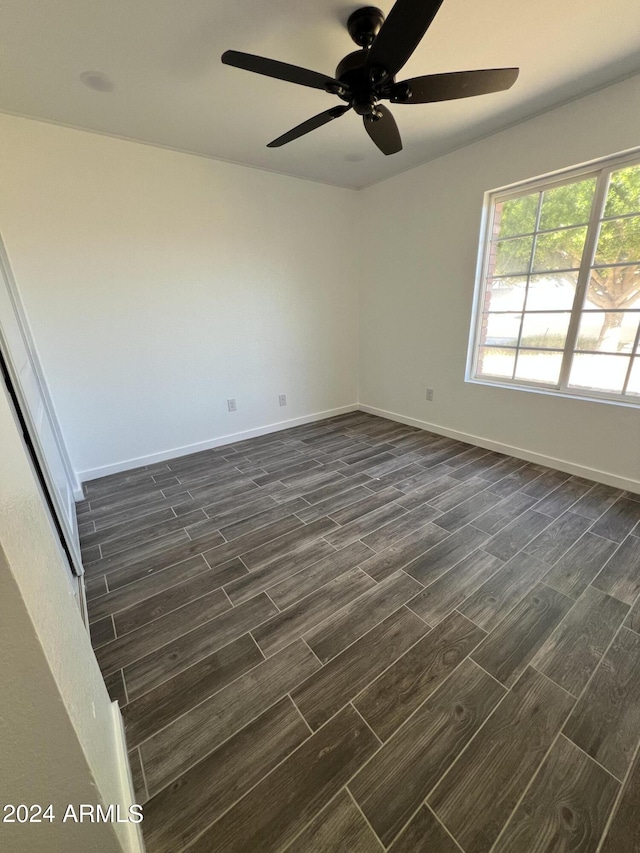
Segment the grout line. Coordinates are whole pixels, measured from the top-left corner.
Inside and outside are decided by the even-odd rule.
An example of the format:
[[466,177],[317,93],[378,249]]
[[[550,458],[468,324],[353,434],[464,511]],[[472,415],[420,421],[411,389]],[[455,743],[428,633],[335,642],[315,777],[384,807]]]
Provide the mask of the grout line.
[[[343,427],[344,432],[340,432],[337,430],[335,430],[337,436],[341,434],[345,436],[351,435],[351,436],[356,444],[359,441],[363,443],[373,447],[386,443],[390,443],[394,449],[394,450],[398,450],[397,449],[392,441],[387,442],[384,436],[385,430],[384,432],[384,428],[379,434],[379,436],[376,435],[376,426],[377,422],[375,419],[371,419],[368,417],[359,417],[361,418],[356,418],[355,423],[360,425],[360,429],[365,431],[360,433],[360,434],[356,432],[352,434],[346,432],[350,429],[354,430],[354,426],[350,427],[348,426],[345,428]],[[373,630],[377,627],[378,627],[381,622],[385,620],[383,619],[389,617],[387,616],[377,622],[376,625],[371,628],[367,631],[361,636],[357,638],[351,643],[342,650],[339,654],[341,654],[357,642],[358,642],[364,638],[369,632],[369,631]],[[406,654],[410,651],[410,649],[422,640],[426,634],[423,634],[414,644],[403,652],[403,654],[398,657],[387,667],[382,672],[386,672],[390,667],[395,665],[397,662],[399,660]],[[611,644],[609,644],[609,646],[598,662],[597,666],[595,667],[591,677],[585,686],[585,691],[591,682],[591,678],[593,678],[598,670],[600,666],[602,663],[602,661],[608,652]],[[554,518],[553,517],[549,518],[549,524],[543,530],[547,530],[550,525],[554,523],[557,519],[559,517],[574,507],[576,503],[584,497],[584,495],[581,495],[569,508],[564,510],[564,511],[561,515]],[[299,440],[293,437],[293,436],[298,434],[293,432],[290,438],[287,434],[287,436],[285,441],[280,444],[285,447],[289,445],[289,446],[295,444],[295,442]],[[420,432],[419,430],[412,430],[410,429],[408,433],[404,433],[400,438],[394,440],[399,441],[403,439],[401,438],[410,439],[413,435],[418,436]],[[454,474],[461,470],[467,465],[471,465],[475,463],[473,462],[479,460],[475,460],[471,459],[471,460],[467,462],[463,465],[461,467],[458,463],[458,466],[454,469],[456,470],[446,472],[446,473],[450,474]],[[449,457],[449,459],[445,460],[445,463],[435,463],[438,464],[445,464],[452,460],[454,460],[465,453],[471,452],[470,451],[469,447],[465,450],[461,450],[461,452],[457,454],[453,454],[455,455],[453,457]],[[355,475],[351,472],[349,472],[348,476],[345,476],[344,469],[342,469],[338,470],[334,469],[340,476],[344,478],[346,484],[347,482],[348,484],[349,477]],[[410,495],[412,491],[416,491],[411,489],[408,493],[404,493],[400,492],[397,499],[395,500],[390,502],[390,504],[396,503],[397,500],[400,500],[408,495]],[[403,728],[407,721],[414,714],[412,714],[401,724],[391,736],[392,738],[395,737],[398,731]],[[415,531],[411,531],[406,534],[406,537],[404,537],[396,542],[392,543],[395,545],[402,541],[402,539],[407,538],[408,540],[411,536],[415,535]],[[459,561],[455,565],[450,567],[447,571],[443,573],[440,577],[442,577],[447,574],[454,569],[455,569],[458,564],[463,561]],[[330,464],[338,464],[342,461],[341,460],[339,456],[337,456],[328,463]],[[299,638],[301,642],[305,644],[311,653],[312,654],[319,660],[313,651],[308,645],[304,639],[303,638]],[[589,519],[590,523],[590,525],[587,529],[583,535],[586,535],[587,532],[590,532],[590,528],[597,522],[595,520]],[[495,483],[491,483],[490,481],[486,481],[486,484],[484,490],[488,490],[492,487],[496,485]],[[399,455],[397,458],[402,459],[400,458],[404,455],[408,455],[413,452],[415,452],[411,449],[409,449]],[[509,524],[513,523],[513,519],[508,522],[508,524],[502,526],[494,535],[498,535],[498,533],[505,529],[508,525]],[[373,435],[369,435],[366,431],[367,427],[367,425],[369,425],[373,427]],[[368,683],[367,687],[383,674],[384,673],[379,673]],[[107,593],[109,593],[109,587],[106,575],[107,574],[103,575],[105,584],[106,585]],[[613,641],[620,631],[624,626],[625,625],[621,624],[615,634],[611,642],[613,642]],[[524,548],[528,547],[531,541],[537,537],[533,537],[533,539],[526,543],[526,545],[516,553],[520,554],[522,550],[524,552]],[[257,663],[256,666],[257,666],[261,665],[259,664],[264,661],[264,656],[261,649],[257,645],[257,642],[256,644],[263,658],[263,661]],[[609,817],[609,821],[611,820],[611,816],[612,816],[617,806],[614,803],[614,806]],[[296,452],[300,452],[301,455],[304,455],[304,452],[302,448],[298,449],[296,446],[295,451]],[[513,812],[512,811],[504,825],[506,826],[509,821],[510,821],[513,814]],[[371,468],[367,469],[365,469],[361,472],[357,472],[356,476],[360,474],[360,473],[364,473],[366,477],[366,472],[367,470],[371,471]],[[455,509],[455,507],[459,506],[459,504],[464,502],[464,500],[468,500],[468,498],[465,498],[453,507],[451,507],[451,509]],[[138,751],[139,756],[142,764],[141,753],[140,747],[138,745],[136,748]],[[257,490],[253,495],[253,499],[255,499],[256,495],[260,496],[260,490]],[[505,496],[505,498],[501,498],[498,496],[498,502],[506,500],[506,499],[511,496]],[[311,568],[311,566],[307,567],[304,568],[306,569],[301,569],[299,573],[295,573],[301,575],[303,571],[305,571],[309,568]],[[269,600],[273,601],[270,596],[268,590],[265,590],[266,595]],[[356,695],[349,703],[346,704],[350,704],[354,708],[353,703],[357,697]],[[376,528],[376,530],[379,530],[388,524],[394,522],[386,522],[386,524],[381,525],[381,528]],[[442,779],[444,775],[449,772],[449,768],[448,767],[446,773],[442,775],[436,784],[438,784],[441,779]],[[255,639],[251,633],[251,631],[247,632],[252,639],[255,644]],[[526,488],[530,483],[535,481],[528,481],[528,482],[524,484],[523,488]],[[173,514],[173,515],[177,517],[177,513],[173,507],[171,507]],[[549,679],[554,685],[559,687],[564,690],[565,689],[560,686],[562,685],[558,685],[550,679]],[[460,480],[459,485],[463,485],[463,484],[468,481],[463,479],[464,480]],[[496,572],[490,577],[492,577],[496,574],[501,570],[502,566],[500,568],[496,569]],[[418,616],[425,624],[428,628],[428,623],[421,617]],[[320,456],[321,459],[326,457],[324,455],[324,452],[321,451]],[[302,715],[297,707],[297,706],[294,701],[294,705],[300,714],[303,718],[304,720],[304,716]],[[468,598],[475,590],[475,587],[466,597],[464,598]],[[545,495],[543,498],[539,499],[536,503],[541,503],[539,502],[548,496],[549,495]],[[429,550],[432,550],[429,548],[420,556],[424,556],[424,554],[427,554]],[[490,714],[488,719],[492,716],[495,711],[495,707]],[[247,568],[241,558],[238,558],[242,564],[243,566],[244,564],[246,569]],[[292,842],[293,841],[290,841],[284,846],[289,847]],[[437,579],[433,580],[429,586],[438,580],[441,578],[435,578]],[[549,678],[544,673],[540,673],[544,678]],[[495,678],[488,673],[488,674],[494,681],[498,681]],[[224,595],[228,597],[226,590],[223,589],[223,591]],[[497,461],[494,465],[499,465],[502,460]],[[192,500],[194,498],[193,497],[188,491],[187,493]],[[453,763],[458,760],[459,755],[463,753],[459,753]],[[608,541],[612,541],[614,540],[610,540],[606,537],[599,537],[605,539]],[[298,488],[294,484],[292,487],[294,490]],[[452,531],[447,531],[448,535],[452,535]],[[202,760],[202,756],[198,756],[198,761]],[[290,497],[298,497],[300,496],[294,494]],[[92,521],[91,522],[95,529],[95,523],[96,522]],[[486,580],[480,584],[479,583],[478,588],[483,585],[481,584],[487,581]],[[536,504],[534,504],[531,508],[531,509],[535,509]],[[342,706],[337,713],[341,710],[347,706]],[[351,793],[347,790],[348,795],[352,797]],[[490,468],[486,470],[491,470],[491,469],[496,466],[489,466],[491,467]],[[512,476],[513,472],[511,474],[507,474],[506,477],[511,476]],[[577,543],[573,542],[570,548],[572,547]],[[498,704],[500,704],[503,700],[501,699],[499,703],[498,703],[497,702],[496,709]],[[436,480],[441,478],[435,478],[437,479],[433,481],[429,481],[429,482],[433,482],[438,481]],[[401,507],[405,510],[405,514],[407,510],[406,507]],[[609,507],[603,511],[605,512],[601,513],[604,514],[609,508]],[[291,700],[292,701],[290,694],[286,694]],[[361,811],[357,803],[356,802],[356,807]],[[327,434],[331,434],[329,430],[326,430]],[[477,472],[471,472],[476,476],[477,476]],[[621,543],[614,543],[619,547]],[[334,713],[329,719],[332,719],[335,715]],[[322,431],[321,431],[316,434],[322,435]],[[519,489],[518,488],[517,492],[521,492],[523,490]],[[617,549],[618,548],[614,549],[614,553],[617,553]],[[400,570],[404,569],[406,567],[400,567],[399,571]],[[111,614],[111,617],[113,621],[114,614]],[[260,713],[264,713],[264,709],[263,708],[260,712]],[[312,816],[312,820],[315,819],[316,815]],[[152,595],[147,597],[152,597],[152,596],[157,593],[152,593]],[[411,611],[413,615],[417,616],[418,614],[414,614],[413,611]],[[556,488],[561,488],[563,484],[562,484]],[[406,602],[402,607],[406,608]],[[190,710],[184,713],[188,713],[193,709],[188,709]],[[483,667],[479,668],[486,672]],[[544,760],[543,758],[543,761],[540,766],[542,766],[542,764],[546,758],[546,755]],[[262,781],[262,779],[266,778],[264,775],[260,781]],[[366,822],[366,816],[365,818],[363,814],[363,818]],[[275,605],[277,608],[280,612],[280,608]],[[460,612],[456,610],[454,611],[449,611],[452,612]],[[575,697],[572,696],[572,698],[575,702]],[[305,724],[310,728],[306,722],[306,720],[305,719]],[[529,784],[527,787],[528,790],[530,783],[531,785],[531,780]],[[445,472],[441,476],[446,476]],[[125,693],[127,688],[126,687],[126,682],[125,685]],[[500,685],[503,689],[504,689],[504,685]],[[378,755],[378,750],[374,754]],[[555,489],[554,490],[548,494],[552,494]],[[464,618],[468,619],[470,618],[465,616]],[[123,673],[123,682],[124,680],[124,671]],[[474,734],[474,739],[477,734],[478,733]],[[340,421],[337,421],[336,424],[340,423]],[[503,479],[505,479],[505,477],[503,477],[499,482]],[[336,550],[335,546],[331,546]],[[321,668],[322,666],[322,662],[320,662]],[[359,772],[361,768],[359,768],[357,772]],[[501,835],[504,828],[504,827],[502,828]],[[314,434],[313,431],[309,434]],[[557,559],[559,560],[564,554],[563,555]],[[473,619],[468,621],[473,622]],[[484,629],[481,629],[485,634]],[[297,643],[297,640],[292,641]],[[356,713],[359,713],[356,708]],[[568,716],[572,713],[573,709],[572,710]],[[446,832],[447,831],[445,826],[444,828]],[[603,833],[603,839],[605,834],[606,833]],[[378,835],[374,836],[377,840],[377,836]],[[387,451],[380,451],[381,453]],[[593,486],[590,488],[592,489],[595,487]],[[527,494],[524,492],[522,492],[522,494]],[[597,536],[599,535],[597,534],[592,534]],[[515,554],[512,556],[514,557],[517,555]],[[238,733],[233,733],[235,734],[231,736],[236,736],[234,735]],[[567,736],[563,735],[562,736],[566,738],[566,737]],[[525,510],[524,509],[523,513],[527,511]],[[553,566],[550,566],[550,571],[552,567]],[[125,587],[129,585],[127,584],[126,583]],[[368,688],[364,687],[363,690]],[[424,446],[422,443],[420,446]],[[523,465],[527,464],[523,462]],[[429,470],[427,467],[425,470]],[[321,486],[317,487],[321,489]],[[451,488],[456,488],[456,486],[455,486]],[[416,487],[416,489],[417,489],[421,487]],[[372,492],[373,495],[376,492]],[[344,528],[347,525],[343,525]],[[187,530],[188,535],[191,536],[190,535]],[[480,665],[476,664],[474,665],[478,666]],[[182,673],[185,670],[181,670]],[[243,677],[243,676],[239,676],[239,678]],[[275,701],[280,701],[280,699],[279,699]],[[557,736],[554,741],[557,740]],[[393,449],[391,452],[394,453]],[[627,774],[627,776],[629,771],[628,769]],[[393,430],[391,434],[393,435]],[[407,464],[412,464],[408,462]],[[553,565],[555,565],[556,560]],[[197,707],[199,706],[193,706],[195,707],[193,708]],[[144,772],[144,767],[143,769],[143,774]],[[356,452],[360,452],[358,451],[353,451]],[[362,464],[360,463],[355,463],[358,464]],[[385,464],[383,463],[378,463],[381,464]],[[377,553],[381,553],[379,552],[374,552]],[[244,676],[246,673],[243,673]],[[366,725],[366,719],[364,722],[365,722]],[[305,829],[303,828],[302,832]],[[359,427],[355,427],[356,429]],[[433,465],[430,467],[434,467]],[[238,473],[242,474],[242,472]],[[422,503],[426,503],[428,502],[424,502]],[[489,538],[492,538],[489,536],[488,534]],[[567,551],[569,550],[571,549],[567,549]],[[611,556],[613,557],[613,553]],[[504,562],[503,560],[503,564],[504,566]],[[272,618],[274,617],[270,617],[268,618]],[[267,621],[269,620],[265,620],[263,621]],[[115,624],[114,622],[114,626],[115,628]],[[196,660],[196,664],[198,663]],[[500,684],[500,682],[496,683]],[[328,722],[328,720],[324,723]],[[365,762],[365,764],[367,763],[369,762]],[[146,781],[145,779],[145,783],[146,785]],[[347,489],[345,490],[348,490],[348,486]],[[466,559],[466,556],[465,558],[462,559]],[[517,606],[517,603],[516,605],[513,606]],[[202,701],[206,701],[206,698],[205,700]],[[350,423],[349,420],[348,423]],[[236,452],[235,449],[234,452]],[[366,488],[366,486],[363,487]],[[303,500],[305,500],[304,497]],[[405,574],[407,574],[406,571]],[[580,749],[580,747],[577,748]],[[402,828],[401,831],[403,831]],[[285,468],[287,467],[286,465]],[[540,533],[542,532],[541,530]],[[577,539],[576,542],[578,541]],[[395,571],[394,574],[396,573]],[[594,579],[595,581],[595,576]],[[178,584],[174,585],[175,586]],[[177,672],[176,675],[178,674]],[[225,687],[227,686],[226,684]],[[217,690],[216,693],[218,692]],[[428,696],[427,699],[429,698]],[[416,711],[418,710],[417,708]],[[217,746],[216,749],[218,748]],[[631,764],[630,767],[632,766]],[[535,773],[534,776],[536,775]],[[368,820],[367,823],[368,825]]]
[[[223,690],[227,689],[230,685],[234,684],[242,678],[253,671],[264,663],[266,659],[259,648],[260,653],[263,655],[263,659],[258,661],[252,666],[227,684],[215,690],[165,724],[160,728],[140,741],[137,745],[141,747],[150,740],[153,740],[156,736],[206,702]],[[180,671],[170,678],[160,682],[134,698],[129,704],[136,701],[161,685],[166,684],[178,675],[186,671],[192,667],[202,662],[205,658],[203,657],[189,666]],[[273,707],[279,701],[284,697],[281,695],[268,706],[258,712],[252,719],[239,729],[220,742],[220,747],[228,740],[244,728],[258,716]],[[215,749],[197,758],[183,773],[188,771],[207,755],[219,748],[217,745]],[[169,785],[182,775],[182,772],[176,777],[171,777],[170,781],[165,784]],[[216,653],[236,640],[221,647],[211,654]],[[165,786],[159,790],[163,790]]]
[[516,811],[530,789],[545,763],[548,756],[561,735],[577,747],[573,740],[564,734],[564,729],[568,721],[573,714],[580,701],[587,691],[602,663],[612,646],[617,636],[622,629],[621,625],[611,639],[605,651],[601,657],[591,676],[587,681],[572,707],[568,712],[556,735],[540,763],[502,827],[500,832],[490,850],[494,850]]
[[[283,612],[279,606],[275,603],[269,594],[269,592],[268,588],[263,591],[269,600],[276,608],[277,612],[279,613]],[[274,616],[276,615],[278,614],[274,614]]]
[[[142,776],[143,788],[143,792],[145,803],[149,800],[149,794],[145,772],[141,754],[138,747],[134,747],[133,749],[127,751],[127,756],[131,751],[137,755],[140,768]],[[136,796],[136,793],[134,789],[134,796]]]
[[444,832],[448,835],[459,850],[464,852],[462,846],[458,842],[453,835],[449,830],[444,822],[440,819],[432,808],[424,801],[423,805],[432,815],[436,821],[442,828]]
[[570,743],[574,747],[591,761],[601,768],[603,771],[620,785],[622,785],[622,780],[614,774],[570,738],[562,732],[560,732],[560,736]]
[[386,849],[383,843],[371,825],[369,821],[354,797],[350,790],[345,785],[343,789],[349,797],[356,808],[362,817],[365,823],[370,829],[374,839],[378,842],[382,850]]
[[620,806],[624,794],[633,768],[640,754],[640,738],[635,750],[630,763],[615,799],[607,820],[597,847],[596,853],[600,852],[610,830],[611,826]]
[[[256,647],[262,658],[262,661],[259,661],[257,665],[264,662],[267,658],[255,638],[252,632],[255,629],[252,629],[247,632],[247,634],[253,642]],[[228,683],[233,683],[232,681]],[[219,689],[224,689],[223,687]]]
[[[575,707],[577,700],[576,696],[569,691],[553,679],[532,663],[527,664],[537,673],[556,687],[560,689],[568,696],[572,699]],[[543,647],[541,646],[539,652]],[[534,661],[534,658],[530,659]],[[560,624],[559,622],[557,628]]]
[[306,646],[311,653],[320,664],[321,669],[324,665],[322,661],[311,647],[307,641],[302,635],[298,638]]
[[120,672],[123,685],[125,693],[126,704],[128,705],[129,703],[129,699],[128,690],[124,673],[124,668],[122,668],[118,671]]
[[358,710],[353,704],[353,699],[346,705],[351,707],[356,714],[362,721],[366,727],[372,734],[380,745],[383,746],[383,740],[379,737],[365,718]]
[[293,699],[291,695],[291,690],[285,694],[291,702],[297,713],[301,719],[311,735],[315,733],[314,732],[310,725]]

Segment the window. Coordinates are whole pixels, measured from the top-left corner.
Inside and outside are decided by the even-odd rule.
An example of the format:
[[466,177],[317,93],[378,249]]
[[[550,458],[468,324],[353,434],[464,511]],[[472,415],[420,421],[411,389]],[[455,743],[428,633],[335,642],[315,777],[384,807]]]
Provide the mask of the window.
[[469,379],[490,384],[509,385],[590,398],[616,400],[640,406],[640,159],[609,160],[606,165],[490,194],[483,260],[483,267]]

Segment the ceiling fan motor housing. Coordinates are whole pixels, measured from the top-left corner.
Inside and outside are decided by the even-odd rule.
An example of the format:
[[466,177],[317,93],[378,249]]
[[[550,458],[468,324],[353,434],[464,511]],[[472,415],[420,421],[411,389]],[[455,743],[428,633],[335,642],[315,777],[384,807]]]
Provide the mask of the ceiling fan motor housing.
[[354,42],[358,45],[366,48],[370,47],[383,24],[385,19],[383,12],[379,9],[375,7],[363,7],[353,12],[348,19],[347,23],[347,27],[349,34]]

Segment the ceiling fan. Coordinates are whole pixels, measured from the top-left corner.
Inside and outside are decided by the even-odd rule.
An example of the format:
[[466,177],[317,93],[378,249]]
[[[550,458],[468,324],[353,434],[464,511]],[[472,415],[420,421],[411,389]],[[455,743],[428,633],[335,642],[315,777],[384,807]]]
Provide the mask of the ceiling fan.
[[488,69],[434,74],[396,82],[395,77],[411,56],[437,14],[443,0],[397,0],[386,19],[382,11],[375,7],[364,7],[352,12],[347,23],[348,32],[360,49],[343,57],[333,77],[285,63],[251,54],[230,50],[222,55],[222,63],[271,77],[325,91],[340,97],[346,104],[333,107],[311,118],[270,142],[267,147],[280,147],[341,116],[351,109],[363,117],[365,129],[378,148],[387,156],[403,150],[400,134],[392,113],[379,101],[386,100],[398,104],[420,104],[462,98],[506,90],[517,80],[519,68]]

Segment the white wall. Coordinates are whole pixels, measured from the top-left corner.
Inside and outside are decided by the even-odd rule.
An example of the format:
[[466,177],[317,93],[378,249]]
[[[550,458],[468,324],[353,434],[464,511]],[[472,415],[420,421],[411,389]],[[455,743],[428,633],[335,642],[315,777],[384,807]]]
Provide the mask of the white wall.
[[119,758],[116,718],[73,595],[69,573],[50,525],[4,390],[0,385],[0,602],[0,803],[53,804],[58,819],[52,824],[0,824],[0,849],[12,853],[115,853],[137,849],[132,825],[61,823],[66,804],[121,804],[126,807],[130,801]]
[[[33,121],[0,115],[0,229],[25,306],[74,467],[83,479],[144,462],[147,455],[173,455],[178,449],[232,434],[351,405],[357,401],[357,255],[352,249],[357,195],[351,191]],[[225,400],[236,397],[238,412],[229,415]],[[288,394],[287,408],[277,406],[280,393]]]
[[[227,439],[231,435],[354,405],[358,397],[364,405],[589,476],[640,489],[638,409],[467,384],[464,375],[483,195],[487,190],[632,147],[640,142],[640,78],[634,78],[562,107],[359,193],[0,114],[0,228],[24,302],[74,467],[84,479]],[[236,397],[239,411],[227,413],[226,398]],[[424,401],[426,386],[435,388],[434,403]],[[361,281],[359,354],[357,288]],[[279,393],[288,394],[289,406],[278,408]]]
[[[640,418],[638,409],[464,383],[483,198],[485,191],[640,145],[640,78],[636,77],[540,116],[361,192],[361,203],[367,213],[368,240],[382,248],[367,255],[361,290],[360,317],[360,400],[364,405],[481,439],[524,451],[524,457],[560,460],[557,466],[623,486],[631,479],[640,492]],[[434,402],[425,402],[425,387],[435,389]]]

